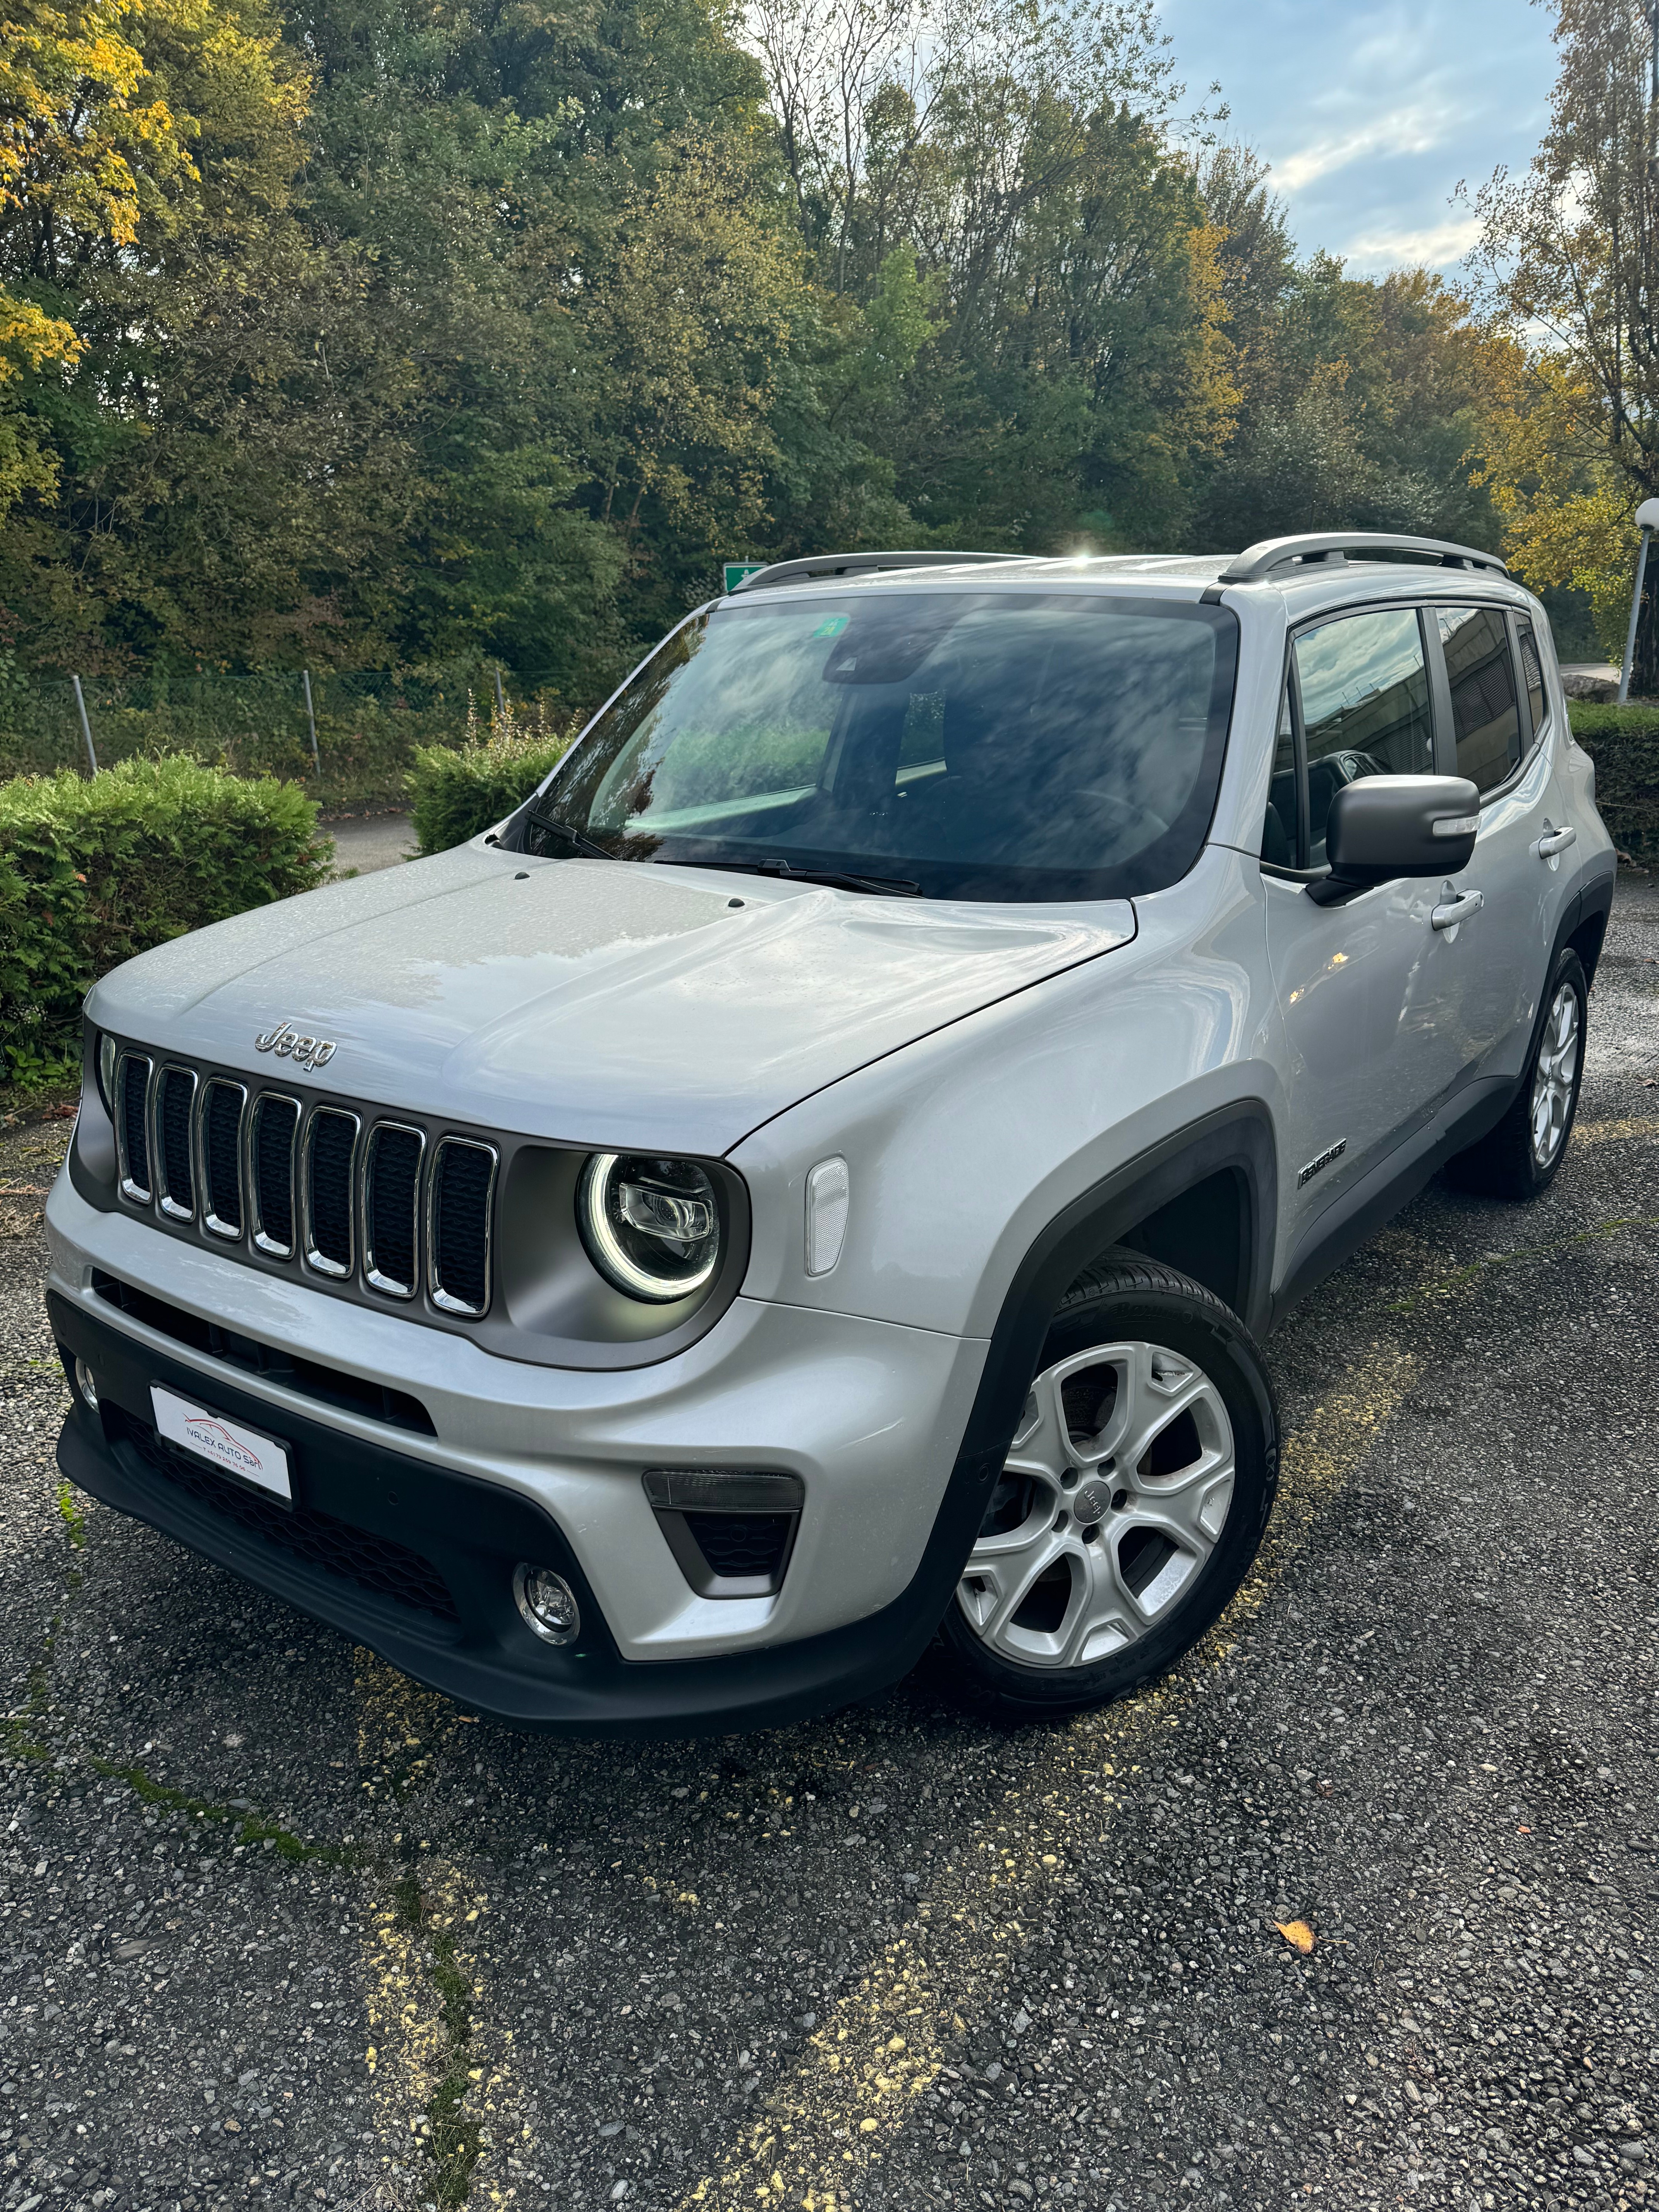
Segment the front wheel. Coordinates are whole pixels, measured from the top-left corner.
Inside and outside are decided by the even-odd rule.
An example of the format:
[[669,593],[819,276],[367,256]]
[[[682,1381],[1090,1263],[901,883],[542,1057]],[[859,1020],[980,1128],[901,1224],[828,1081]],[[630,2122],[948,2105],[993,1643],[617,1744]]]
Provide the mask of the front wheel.
[[1164,1670],[1212,1625],[1254,1560],[1273,1501],[1278,1464],[1277,1415],[1260,1351],[1237,1316],[1200,1285],[1157,1262],[1122,1249],[1109,1254],[1069,1291],[1050,1327],[1016,1436],[942,1630],[965,1685],[981,1700],[1024,1713],[1065,1711],[1105,1702]]

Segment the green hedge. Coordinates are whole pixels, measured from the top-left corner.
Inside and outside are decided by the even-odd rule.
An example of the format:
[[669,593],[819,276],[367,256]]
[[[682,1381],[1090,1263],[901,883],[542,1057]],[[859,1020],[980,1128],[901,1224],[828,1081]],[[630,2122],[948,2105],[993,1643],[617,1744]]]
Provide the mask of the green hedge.
[[574,726],[560,732],[524,731],[509,721],[501,734],[460,748],[422,747],[416,751],[410,781],[413,822],[422,856],[441,852],[466,842],[512,811],[537,787],[566,751],[575,733]]
[[317,805],[295,787],[270,778],[244,779],[175,757],[125,762],[91,780],[70,773],[0,782],[0,1054],[5,1079],[24,1084],[54,1079],[77,1055],[80,1002],[95,978],[130,957],[198,927],[315,886],[331,872],[331,842],[317,833]]
[[1638,861],[1659,864],[1659,706],[1607,705],[1575,701],[1569,708],[1573,735],[1595,762],[1597,805],[1614,843]]

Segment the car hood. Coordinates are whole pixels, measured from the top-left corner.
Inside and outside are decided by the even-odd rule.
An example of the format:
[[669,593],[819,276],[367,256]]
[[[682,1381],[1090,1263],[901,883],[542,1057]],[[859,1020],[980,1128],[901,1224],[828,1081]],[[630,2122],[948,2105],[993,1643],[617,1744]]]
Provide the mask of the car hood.
[[[165,945],[114,970],[93,993],[88,1017],[118,1036],[255,1073],[266,1080],[585,1146],[720,1154],[802,1097],[927,1033],[1133,937],[1134,913],[1127,902],[1064,908],[898,900],[757,878],[610,860],[535,860],[476,844],[247,913]],[[282,1024],[336,1044],[326,1067],[307,1075],[254,1043]]]

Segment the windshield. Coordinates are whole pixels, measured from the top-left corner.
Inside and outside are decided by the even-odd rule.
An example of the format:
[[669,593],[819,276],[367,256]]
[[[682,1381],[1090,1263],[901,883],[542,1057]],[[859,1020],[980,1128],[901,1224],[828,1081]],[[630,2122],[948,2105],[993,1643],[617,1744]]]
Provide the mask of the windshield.
[[618,859],[854,876],[927,896],[1012,901],[1094,899],[1140,895],[1177,880],[1198,857],[1213,805],[1234,681],[1237,619],[1221,608],[1115,597],[962,592],[793,597],[699,616],[665,642],[592,725],[520,826],[521,848],[557,856],[587,848]]

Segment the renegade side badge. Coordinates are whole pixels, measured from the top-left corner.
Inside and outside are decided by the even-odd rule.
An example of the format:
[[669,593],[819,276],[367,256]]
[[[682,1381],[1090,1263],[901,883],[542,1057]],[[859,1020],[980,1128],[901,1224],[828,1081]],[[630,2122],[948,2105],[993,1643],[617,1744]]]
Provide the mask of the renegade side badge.
[[1347,1140],[1344,1139],[1334,1143],[1300,1170],[1297,1177],[1297,1188],[1304,1187],[1316,1176],[1344,1154],[1346,1150]]

